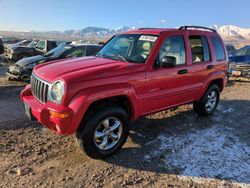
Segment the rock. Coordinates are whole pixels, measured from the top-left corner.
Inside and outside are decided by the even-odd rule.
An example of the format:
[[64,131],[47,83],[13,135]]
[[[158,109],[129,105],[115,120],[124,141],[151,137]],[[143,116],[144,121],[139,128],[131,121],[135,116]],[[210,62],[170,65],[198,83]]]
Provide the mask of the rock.
[[71,181],[73,180],[73,177],[66,177],[67,182],[68,180]]
[[18,173],[14,170],[10,170],[6,173],[11,174],[16,174]]
[[32,171],[34,171],[30,168],[29,167],[23,168],[19,168],[21,167],[17,168],[16,173],[18,176],[22,176],[28,174],[32,174]]

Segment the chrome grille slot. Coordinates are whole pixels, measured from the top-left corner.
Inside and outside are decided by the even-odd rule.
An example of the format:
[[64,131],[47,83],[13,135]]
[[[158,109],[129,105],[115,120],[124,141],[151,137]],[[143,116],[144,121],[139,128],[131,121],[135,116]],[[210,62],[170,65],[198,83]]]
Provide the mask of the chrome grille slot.
[[47,102],[48,98],[49,84],[44,81],[41,79],[32,74],[31,79],[31,88],[33,96],[37,98],[40,102],[45,103]]

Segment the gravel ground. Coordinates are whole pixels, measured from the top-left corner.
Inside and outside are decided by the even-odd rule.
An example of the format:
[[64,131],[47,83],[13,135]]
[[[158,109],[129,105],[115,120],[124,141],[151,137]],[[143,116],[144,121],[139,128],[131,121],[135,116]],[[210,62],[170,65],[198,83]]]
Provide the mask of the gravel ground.
[[29,122],[24,114],[22,105],[19,99],[19,94],[23,86],[15,86],[14,82],[9,83],[2,77],[0,88],[0,141],[0,187],[120,187],[246,187],[250,187],[250,98],[250,81],[230,82],[228,87],[224,90],[217,110],[213,116],[205,118],[198,117],[192,110],[192,105],[187,105],[159,113],[137,120],[131,124],[130,137],[122,150],[106,160],[94,160],[85,155],[79,148],[73,136],[65,137],[58,136],[34,122]]

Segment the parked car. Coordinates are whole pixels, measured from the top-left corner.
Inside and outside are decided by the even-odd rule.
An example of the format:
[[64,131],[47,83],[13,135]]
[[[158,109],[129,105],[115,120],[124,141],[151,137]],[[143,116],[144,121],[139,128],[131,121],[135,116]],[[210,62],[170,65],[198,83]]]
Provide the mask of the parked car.
[[4,52],[8,53],[6,52],[11,51],[11,49],[14,49],[19,47],[26,46],[30,44],[31,40],[23,40],[16,43],[12,44],[6,44],[4,48]]
[[31,85],[27,85],[21,93],[21,100],[24,104],[26,115],[33,120],[37,120],[46,127],[61,135],[75,134],[81,148],[91,157],[98,158],[109,156],[121,148],[127,139],[129,132],[129,121],[153,113],[184,104],[193,103],[194,111],[200,115],[207,116],[215,112],[219,99],[220,93],[226,85],[228,61],[225,47],[221,38],[215,30],[208,28],[193,26],[183,26],[178,29],[153,29],[147,28],[135,30],[116,35],[103,46],[95,57],[90,57],[62,60],[36,66],[33,71],[31,79]]
[[2,37],[2,41],[4,45],[13,44],[14,44],[20,41],[20,40],[15,38],[9,37]]
[[228,56],[232,56],[236,51],[235,47],[233,45],[229,44],[227,44],[226,47],[228,55]]
[[229,65],[229,72],[230,76],[237,77],[243,77],[250,78],[250,46],[246,46],[242,48],[238,50],[237,50],[233,56],[229,57],[230,64]]
[[[42,55],[56,47],[57,47],[56,41],[46,40],[41,40],[37,42],[38,43],[34,47],[30,45],[26,46],[16,46],[8,48],[5,51],[5,57],[10,60],[15,61],[17,61],[26,57],[29,57],[37,55]],[[31,43],[34,44],[34,42]]]
[[4,53],[4,46],[2,41],[0,37],[0,54]]
[[24,58],[20,60],[13,65],[9,67],[6,73],[9,78],[12,79],[17,79],[22,80],[27,82],[31,82],[30,81],[31,74],[33,69],[36,65],[55,60],[57,60],[65,58],[71,58],[87,56],[95,55],[98,50],[99,50],[101,46],[99,45],[82,44],[80,45],[61,45],[55,48],[43,55],[40,55]]

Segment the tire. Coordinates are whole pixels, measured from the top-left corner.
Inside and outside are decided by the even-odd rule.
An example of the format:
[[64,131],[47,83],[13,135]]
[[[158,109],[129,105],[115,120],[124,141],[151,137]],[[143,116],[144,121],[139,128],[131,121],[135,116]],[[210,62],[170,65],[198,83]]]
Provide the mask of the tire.
[[220,91],[218,86],[214,84],[210,86],[206,92],[199,101],[193,103],[193,108],[196,113],[201,116],[208,116],[212,114],[213,114],[217,107],[219,101],[220,95]]
[[[89,156],[96,159],[104,158],[111,155],[119,150],[123,146],[127,139],[129,132],[129,121],[128,116],[125,110],[120,107],[107,107],[100,110],[91,116],[86,118],[86,119],[81,126],[84,126],[84,130],[79,130],[76,135],[77,141],[83,151]],[[118,126],[119,122],[120,123],[119,127]],[[113,129],[117,127],[119,128]]]
[[17,79],[7,76],[7,80],[10,81],[15,81]]

